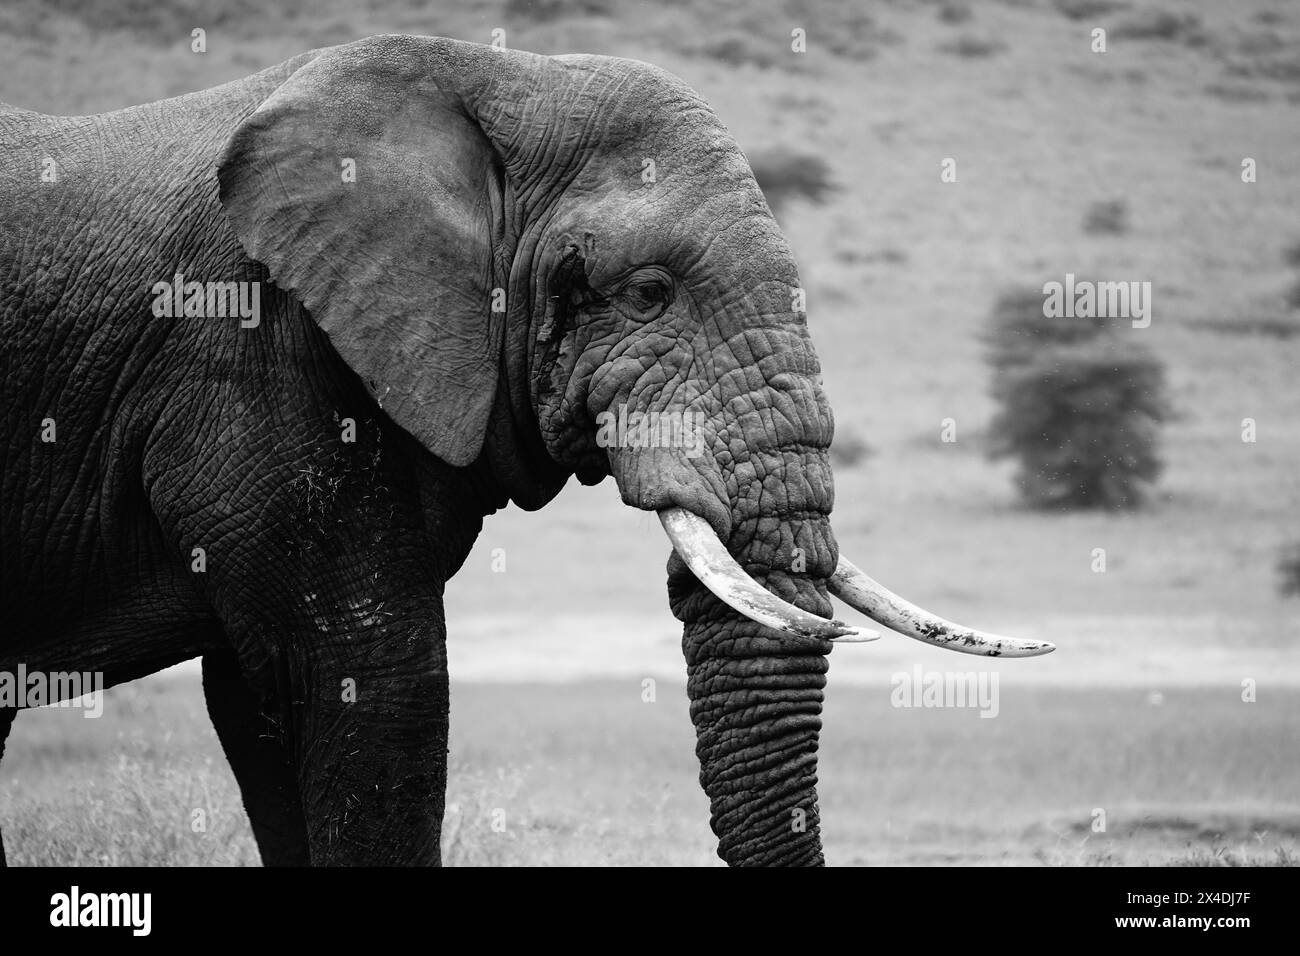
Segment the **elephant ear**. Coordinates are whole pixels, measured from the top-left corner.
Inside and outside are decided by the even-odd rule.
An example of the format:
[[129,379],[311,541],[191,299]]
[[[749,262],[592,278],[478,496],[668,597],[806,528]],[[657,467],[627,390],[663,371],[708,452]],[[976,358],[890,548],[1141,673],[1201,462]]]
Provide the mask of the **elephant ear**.
[[500,242],[507,185],[500,156],[455,86],[459,80],[430,69],[431,58],[355,45],[326,51],[291,75],[234,133],[218,166],[220,198],[234,232],[248,254],[263,264],[277,285],[296,294],[343,359],[360,377],[388,414],[442,460],[459,467],[471,463],[480,452],[496,390],[505,315],[494,303],[493,289],[505,286],[509,255]]

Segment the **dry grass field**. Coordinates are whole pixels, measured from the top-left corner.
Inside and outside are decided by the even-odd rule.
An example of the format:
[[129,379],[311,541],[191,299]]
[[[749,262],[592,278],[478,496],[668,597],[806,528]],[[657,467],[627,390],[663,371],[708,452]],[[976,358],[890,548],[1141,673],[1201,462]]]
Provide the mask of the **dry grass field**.
[[[984,720],[973,711],[895,709],[886,695],[833,687],[826,708],[821,764],[821,806],[829,864],[1097,865],[1295,863],[1300,852],[1300,808],[1286,798],[1300,786],[1293,733],[1300,719],[1300,692],[1281,692],[1246,708],[1235,695],[1176,689],[1154,705],[1147,693],[1106,689],[1036,689],[1004,695],[998,719]],[[654,703],[642,703],[639,680],[605,680],[555,684],[467,685],[453,688],[452,747],[444,852],[448,865],[717,865],[682,687],[664,683]],[[89,721],[70,709],[27,716],[5,763],[0,802],[10,863],[39,865],[256,865],[257,855],[235,785],[205,714],[197,678],[172,675],[112,691],[104,717]],[[1097,809],[1105,811],[1105,832],[1092,831]]]

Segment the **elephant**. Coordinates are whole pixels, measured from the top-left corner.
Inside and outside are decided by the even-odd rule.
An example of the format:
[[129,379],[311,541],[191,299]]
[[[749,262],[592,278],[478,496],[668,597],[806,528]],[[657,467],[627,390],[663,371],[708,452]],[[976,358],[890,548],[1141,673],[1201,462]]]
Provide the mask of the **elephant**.
[[[982,633],[941,619],[889,592],[840,555],[831,529],[833,420],[802,306],[796,262],[737,143],[703,99],[675,75],[643,62],[596,55],[545,56],[434,37],[384,35],[317,50],[213,89],[96,116],[54,117],[7,106],[0,109],[0,312],[4,422],[0,570],[0,672],[96,672],[108,687],[199,657],[208,712],[236,779],[264,865],[438,865],[446,778],[449,694],[443,595],[489,515],[509,504],[539,510],[573,477],[588,486],[612,476],[625,505],[657,514],[672,545],[667,570],[670,610],[682,623],[690,717],[718,855],[731,865],[821,865],[824,860],[815,786],[820,715],[831,647],[879,636],[832,618],[831,593],[897,632],[966,653],[1032,657],[1052,645]],[[694,443],[602,436],[602,422],[627,413],[695,424]],[[0,747],[23,701],[0,709]]]

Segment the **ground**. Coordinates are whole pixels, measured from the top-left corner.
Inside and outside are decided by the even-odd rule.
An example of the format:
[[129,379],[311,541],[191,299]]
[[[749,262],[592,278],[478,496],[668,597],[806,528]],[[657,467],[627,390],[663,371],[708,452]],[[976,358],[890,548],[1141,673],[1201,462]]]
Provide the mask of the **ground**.
[[[1030,688],[1004,694],[997,719],[983,719],[973,710],[909,710],[890,707],[889,694],[832,686],[826,707],[820,772],[827,861],[832,864],[1222,864],[1296,862],[1300,809],[1286,799],[1300,783],[1294,748],[1300,692],[1277,693],[1246,708],[1235,694],[1180,689],[1158,698],[1139,690]],[[453,690],[452,747],[444,852],[449,865],[716,865],[682,685],[661,681],[647,703],[640,680],[468,685]],[[258,856],[234,784],[204,710],[197,678],[178,674],[119,688],[100,720],[69,710],[28,715],[4,767],[3,826],[12,864],[255,865]]]
[[[835,1],[465,3],[450,9],[410,2],[279,4],[272,15],[258,3],[29,1],[0,10],[0,100],[49,112],[93,112],[209,86],[313,48],[383,31],[435,33],[487,43],[500,26],[509,45],[543,52],[590,51],[645,58],[680,74],[706,95],[750,156],[787,148],[827,163],[835,190],[823,204],[794,201],[780,211],[808,291],[809,322],[837,420],[837,442],[867,453],[837,461],[834,524],[842,550],[883,582],[951,618],[1060,644],[1050,659],[992,663],[942,656],[897,637],[833,654],[820,782],[829,862],[1293,862],[1300,809],[1293,744],[1300,708],[1300,601],[1279,594],[1276,559],[1297,533],[1300,327],[1296,269],[1285,258],[1300,238],[1300,123],[1300,8],[1280,1],[1126,3],[1101,0],[873,4],[868,15]],[[448,862],[706,863],[714,859],[663,581],[667,546],[653,517],[622,508],[612,484],[568,489],[541,513],[495,515],[447,596],[454,697]],[[1176,416],[1161,432],[1166,469],[1150,508],[1137,513],[1040,514],[1017,504],[1007,463],[989,464],[981,435],[993,413],[979,335],[1001,290],[1062,279],[1066,272],[1153,282],[1153,324],[1131,334],[1166,362]],[[252,862],[256,855],[190,669],[112,691],[102,721],[63,711],[23,715],[0,771],[0,823],[17,862]],[[1001,674],[1000,716],[890,707],[890,674],[922,666]],[[1122,202],[1128,226],[1119,234],[1084,230],[1094,204]],[[940,161],[957,159],[957,183],[940,183]],[[193,28],[207,29],[208,53],[190,52]],[[1091,52],[1093,28],[1108,29],[1107,53]],[[659,681],[655,704],[640,703],[644,679]],[[806,30],[808,53],[790,52],[793,29]],[[957,442],[940,442],[943,419],[955,419]],[[1244,418],[1257,422],[1258,441],[1241,441]],[[1241,181],[1244,158],[1256,160],[1257,182]],[[206,835],[192,832],[194,809],[205,809]],[[505,833],[491,830],[492,810],[505,810]],[[1093,571],[1096,548],[1106,549],[1106,572]]]

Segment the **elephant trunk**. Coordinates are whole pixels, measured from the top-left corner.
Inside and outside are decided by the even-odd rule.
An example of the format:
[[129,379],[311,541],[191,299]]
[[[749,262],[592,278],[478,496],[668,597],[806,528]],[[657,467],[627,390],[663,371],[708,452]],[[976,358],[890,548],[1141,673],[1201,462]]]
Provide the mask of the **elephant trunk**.
[[[690,711],[696,730],[701,783],[711,802],[711,825],[719,841],[718,854],[731,865],[822,865],[816,782],[817,752],[830,641],[823,637],[791,635],[761,624],[722,603],[692,572],[676,550],[669,561],[669,595],[674,614],[684,622],[683,649],[687,664]],[[825,515],[830,506],[829,472],[824,450],[803,449],[781,453],[766,452],[768,481],[784,487],[789,506],[778,512],[765,511],[760,496],[743,495],[734,504],[728,550],[751,577],[790,605],[825,618],[831,608],[822,586],[834,569],[838,553]]]
[[729,611],[714,617],[703,613],[686,624],[683,645],[688,667],[688,691],[691,717],[696,729],[701,784],[710,800],[712,828],[719,841],[718,853],[729,865],[819,865],[823,864],[816,789],[817,749],[827,658],[816,650],[801,654],[763,649],[737,631],[755,627]]

